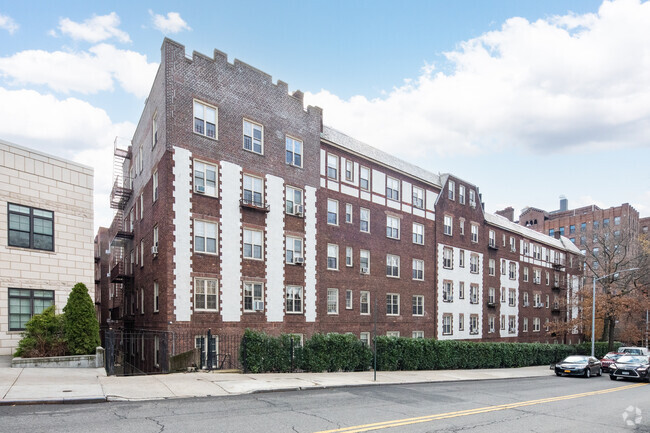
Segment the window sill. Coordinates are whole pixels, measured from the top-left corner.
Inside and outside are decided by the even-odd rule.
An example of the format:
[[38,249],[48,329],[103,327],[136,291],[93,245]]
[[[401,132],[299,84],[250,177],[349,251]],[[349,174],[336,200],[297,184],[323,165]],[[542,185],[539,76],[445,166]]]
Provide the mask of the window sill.
[[15,250],[28,252],[32,252],[50,254],[57,254],[56,251],[48,250],[43,250],[39,249],[22,247],[16,246],[11,246],[7,245],[6,248],[11,250]]
[[257,152],[251,149],[247,149],[244,147],[242,147],[243,150],[250,153],[260,156],[265,156],[263,147],[262,145],[262,150],[261,152]]

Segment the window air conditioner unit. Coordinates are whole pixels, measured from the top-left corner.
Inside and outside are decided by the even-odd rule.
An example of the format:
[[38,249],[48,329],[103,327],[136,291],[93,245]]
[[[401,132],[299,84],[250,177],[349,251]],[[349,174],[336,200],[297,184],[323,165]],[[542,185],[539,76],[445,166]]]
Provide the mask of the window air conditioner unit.
[[296,203],[293,208],[293,213],[298,216],[302,216],[303,214],[303,206],[301,205],[297,205]]
[[364,274],[368,274],[369,272],[369,271],[368,267],[361,267],[361,273]]
[[293,259],[293,263],[296,264],[304,264],[304,257],[300,256],[295,256]]
[[159,246],[155,245],[151,247],[151,252],[153,255],[157,255],[158,253],[158,247]]
[[257,311],[263,311],[264,309],[264,302],[262,301],[254,301],[254,310]]
[[200,194],[204,194],[205,192],[205,186],[200,185],[196,185],[195,188],[195,192]]

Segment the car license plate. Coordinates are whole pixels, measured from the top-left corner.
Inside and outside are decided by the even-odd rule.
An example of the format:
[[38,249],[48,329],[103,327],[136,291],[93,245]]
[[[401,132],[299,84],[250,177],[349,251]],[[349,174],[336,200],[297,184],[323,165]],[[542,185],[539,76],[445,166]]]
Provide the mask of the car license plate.
[[629,375],[629,372],[625,371],[624,371],[620,373],[624,375]]
[[565,373],[569,373],[572,371],[568,370],[564,370]]

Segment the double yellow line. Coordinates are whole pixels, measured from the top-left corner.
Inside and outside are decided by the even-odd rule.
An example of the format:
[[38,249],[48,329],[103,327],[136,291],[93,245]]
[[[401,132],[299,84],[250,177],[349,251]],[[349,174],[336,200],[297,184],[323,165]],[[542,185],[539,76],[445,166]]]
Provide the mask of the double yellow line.
[[485,413],[553,402],[604,394],[645,386],[647,385],[643,383],[637,383],[604,390],[595,391],[541,399],[521,402],[504,404],[460,411],[435,414],[426,416],[402,419],[348,427],[337,429],[322,431],[316,433],[353,433],[390,428],[445,419]]

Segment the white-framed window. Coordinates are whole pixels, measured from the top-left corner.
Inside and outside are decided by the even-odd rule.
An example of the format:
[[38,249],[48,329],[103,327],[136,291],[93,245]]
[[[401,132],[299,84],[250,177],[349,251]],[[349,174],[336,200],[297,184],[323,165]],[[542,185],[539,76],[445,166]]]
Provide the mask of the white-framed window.
[[476,204],[475,191],[471,189],[469,191],[469,205],[473,208],[477,207],[476,206]]
[[286,286],[286,312],[290,314],[299,314],[303,312],[303,287],[299,286]]
[[478,315],[476,314],[471,314],[470,317],[469,327],[469,331],[470,335],[474,335],[478,334]]
[[478,304],[478,285],[474,284],[470,284],[470,303],[473,304]]
[[523,307],[528,307],[529,305],[529,297],[528,292],[523,292],[522,295],[523,299],[522,304]]
[[494,230],[489,230],[489,246],[494,247],[496,247],[496,234]]
[[495,331],[495,317],[493,316],[489,316],[488,319],[488,333],[494,333]]
[[141,288],[140,291],[140,313],[143,314],[144,314],[144,307],[145,303],[144,298],[144,288]]
[[346,209],[345,214],[345,222],[348,223],[352,223],[353,221],[353,205],[348,203],[346,203],[345,208]]
[[144,200],[142,192],[139,197],[139,209],[140,213],[139,217],[141,221],[142,220],[144,215]]
[[473,273],[479,273],[479,256],[476,254],[471,253],[470,258],[470,272]]
[[194,184],[194,191],[200,194],[203,194],[211,196],[216,196],[218,191],[217,186],[217,169],[216,165],[210,164],[195,160],[193,164]]
[[370,292],[368,291],[361,291],[360,294],[360,314],[363,315],[369,315],[370,313]]
[[327,177],[336,180],[338,180],[338,160],[339,162],[338,156],[331,154],[327,153]]
[[459,204],[460,204],[464,205],[465,203],[466,190],[464,185],[459,185]]
[[424,331],[412,331],[412,338],[417,339],[424,339]]
[[471,224],[471,241],[475,243],[477,243],[478,242],[479,226],[476,224]]
[[549,295],[546,295],[545,298],[545,308],[547,308],[547,310],[550,306],[550,299]]
[[505,315],[501,315],[500,318],[500,328],[501,330],[505,330]]
[[516,306],[516,290],[514,289],[509,289],[508,296],[508,305],[513,307]]
[[524,267],[523,270],[523,280],[524,282],[528,282],[529,278],[529,274],[528,267]]
[[516,243],[515,238],[511,236],[510,239],[510,251],[512,252],[516,252]]
[[243,234],[243,257],[251,259],[263,259],[263,234],[261,231],[246,229],[244,229]]
[[285,191],[286,198],[285,201],[285,211],[287,214],[300,216],[304,214],[303,207],[303,190],[292,186],[286,186]]
[[154,365],[155,367],[159,367],[160,353],[160,338],[157,334],[154,337]]
[[511,315],[509,316],[508,317],[508,330],[509,334],[514,334],[516,331],[516,323],[515,316]]
[[264,311],[264,303],[263,284],[255,282],[244,282],[244,311],[247,312]]
[[135,207],[137,206],[135,206],[130,210],[129,215],[129,231],[132,232],[133,232],[134,228],[135,216]]
[[463,218],[459,218],[459,229],[460,235],[464,236],[465,232],[464,227],[465,229],[465,219]]
[[155,225],[153,229],[153,239],[152,246],[157,247],[158,247],[159,237],[159,230],[158,225]]
[[445,214],[444,219],[444,234],[447,235],[451,236],[453,233],[453,217]]
[[286,135],[285,141],[286,155],[286,163],[298,167],[302,167],[303,163],[303,143],[302,141]]
[[443,250],[443,268],[449,269],[453,269],[453,249],[450,247],[444,247]]
[[549,271],[546,271],[545,274],[545,282],[548,287],[550,284],[550,275]]
[[505,303],[506,301],[506,291],[505,287],[501,287],[500,294],[501,303]]
[[243,118],[243,149],[259,154],[264,154],[263,130],[263,126],[259,124]]
[[445,335],[452,335],[453,327],[452,320],[453,322],[453,315],[451,314],[445,313],[444,315],[443,313],[442,328],[442,334]]
[[364,346],[370,346],[370,332],[360,332],[360,340]]
[[423,245],[424,243],[424,225],[422,224],[417,223],[413,223],[412,228],[413,226],[413,243],[416,244]]
[[158,171],[156,170],[152,175],[152,196],[153,202],[156,202],[158,198]]
[[540,330],[540,318],[536,317],[534,318],[533,319],[533,332],[539,332]]
[[495,292],[495,288],[493,287],[489,287],[488,292],[488,304],[495,304],[495,297],[496,299]]
[[338,289],[334,288],[327,288],[327,314],[338,314],[339,310],[339,304]]
[[139,253],[140,251],[140,267],[143,267],[144,265],[144,239],[141,239],[140,244]]
[[353,161],[349,160],[346,160],[345,169],[345,179],[350,182],[353,181],[354,177],[354,166]]
[[194,100],[193,106],[194,116],[194,125],[193,132],[214,139],[218,139],[217,130],[217,121],[218,123],[217,115],[218,111],[216,107]]
[[152,149],[154,148],[157,143],[158,139],[158,127],[157,112],[155,112],[152,118]]
[[391,254],[387,254],[386,259],[386,275],[390,277],[394,277],[399,278],[400,272],[400,257],[396,255]]
[[303,239],[298,237],[286,236],[286,250],[285,259],[287,264],[294,264],[298,263],[298,258],[303,258]]
[[464,268],[465,266],[465,251],[463,250],[459,250],[459,267]]
[[541,301],[541,294],[539,293],[534,293],[534,307],[537,308],[541,308],[543,305]]
[[528,332],[528,318],[526,317],[524,317],[522,321],[522,331],[524,332]]
[[394,239],[400,239],[400,219],[389,215],[387,216],[386,229],[386,237]]
[[360,231],[363,232],[369,233],[370,229],[369,221],[370,219],[370,212],[369,210],[364,208],[360,208]]
[[346,266],[348,267],[352,267],[353,265],[353,248],[351,247],[346,247]]
[[500,264],[501,273],[502,275],[506,275],[506,261],[505,259],[501,259]]
[[449,200],[455,200],[455,182],[451,180],[449,180],[448,183],[448,196]]
[[360,189],[368,191],[370,188],[370,172],[369,168],[362,166],[360,168]]
[[330,199],[328,199],[327,202],[327,224],[334,225],[338,225],[338,201]]
[[511,261],[510,263],[509,261],[509,279],[511,280],[515,280],[517,275],[516,270],[516,263]]
[[413,295],[412,300],[412,315],[415,316],[424,316],[424,296],[422,295]]
[[424,189],[417,187],[413,186],[412,189],[412,205],[416,208],[420,209],[424,209],[425,203],[424,198],[425,196]]
[[503,234],[502,235],[502,246],[505,247],[506,245],[506,237],[505,233]]
[[154,281],[153,286],[153,312],[155,313],[159,312],[159,283]]
[[210,222],[198,220],[194,220],[194,252],[213,254],[217,254],[217,224]]
[[361,273],[368,274],[370,273],[370,254],[369,250],[365,250],[361,249],[360,252],[360,267]]
[[194,283],[194,310],[199,311],[217,311],[218,280],[214,279],[195,278]]
[[338,270],[338,258],[339,252],[338,245],[334,244],[327,244],[327,269],[334,270]]
[[414,280],[420,280],[420,281],[424,280],[423,272],[424,270],[424,261],[419,259],[413,259],[412,266],[412,276]]
[[458,327],[459,331],[464,331],[464,313],[459,313],[458,319],[459,317],[458,323]]
[[539,269],[533,269],[534,276],[533,277],[533,283],[536,284],[541,284],[541,270]]
[[387,177],[386,186],[386,194],[387,198],[392,200],[399,201],[400,197],[400,187],[399,180],[395,179],[396,178]]
[[459,281],[458,297],[459,299],[463,299],[465,298],[464,293],[465,295],[465,289],[464,291],[465,285],[465,283],[461,281],[460,283]]
[[348,289],[347,291],[346,289],[346,301],[345,308],[348,309],[352,309],[353,307],[353,291]]
[[394,316],[398,316],[400,313],[400,295],[398,294],[388,293],[386,296],[386,307],[387,315]]
[[489,259],[488,265],[489,273],[490,276],[494,276],[495,274],[495,260],[493,259]]
[[442,291],[443,298],[443,302],[453,302],[453,282],[449,280],[444,280],[443,283],[443,293]]
[[398,338],[400,337],[400,332],[398,331],[387,331],[386,334],[387,337],[391,337]]
[[255,177],[248,175],[243,175],[243,200],[244,204],[255,205],[253,206],[264,207],[264,190],[263,181],[261,178]]

